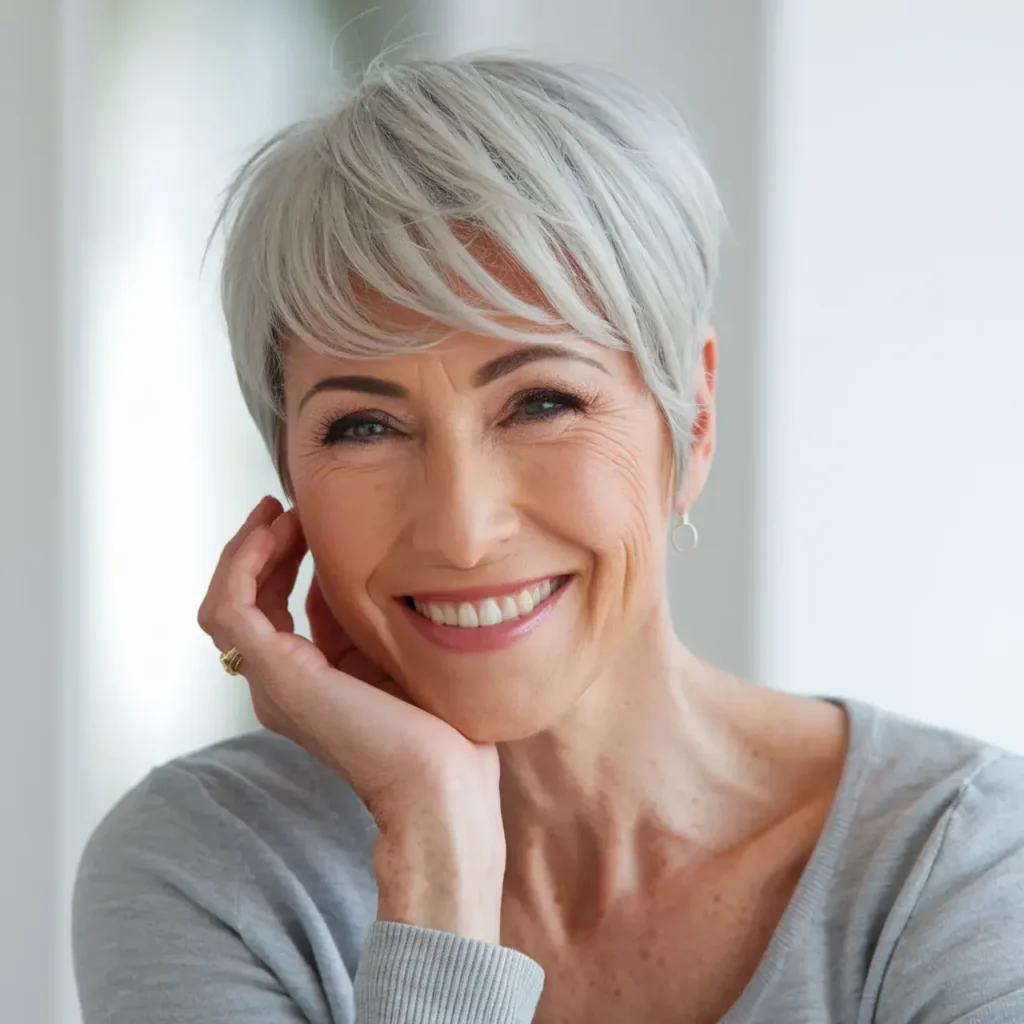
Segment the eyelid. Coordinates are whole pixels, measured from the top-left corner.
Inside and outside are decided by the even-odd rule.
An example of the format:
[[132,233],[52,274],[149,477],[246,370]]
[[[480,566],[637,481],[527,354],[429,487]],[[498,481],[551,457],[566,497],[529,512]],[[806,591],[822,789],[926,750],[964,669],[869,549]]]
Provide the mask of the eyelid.
[[596,390],[580,386],[576,383],[548,381],[536,384],[532,386],[519,389],[507,399],[505,406],[506,410],[513,410],[515,406],[531,399],[550,395],[556,398],[560,397],[574,401],[583,409],[588,409],[597,401],[598,397]]
[[[599,400],[599,390],[575,380],[570,381],[558,374],[545,374],[539,379],[535,378],[531,384],[525,386],[521,384],[503,402],[498,417],[501,421],[515,415],[522,404],[548,396],[563,400],[567,409],[585,412],[591,409]],[[326,442],[327,436],[336,425],[344,421],[350,421],[355,425],[368,421],[379,422],[398,434],[408,434],[407,426],[393,414],[382,408],[374,406],[357,408],[344,411],[328,408],[316,419],[312,428],[312,435],[318,443],[330,447],[339,442]]]
[[327,442],[328,435],[337,424],[348,425],[345,421],[350,421],[351,425],[356,426],[366,423],[379,423],[385,426],[390,430],[400,433],[402,429],[395,418],[383,410],[372,408],[339,413],[335,411],[327,411],[317,420],[313,428],[313,436],[317,443],[326,447],[331,447],[340,441]]

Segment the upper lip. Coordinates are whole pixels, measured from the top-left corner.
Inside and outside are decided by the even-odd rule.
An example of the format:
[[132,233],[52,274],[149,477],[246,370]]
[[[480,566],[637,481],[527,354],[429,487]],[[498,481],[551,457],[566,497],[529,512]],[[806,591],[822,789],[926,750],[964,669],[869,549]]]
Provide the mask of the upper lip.
[[510,594],[514,594],[549,580],[553,581],[565,577],[565,572],[539,576],[515,582],[497,582],[492,584],[454,590],[436,590],[411,592],[401,596],[426,603],[448,603],[471,602],[493,597],[500,597]]

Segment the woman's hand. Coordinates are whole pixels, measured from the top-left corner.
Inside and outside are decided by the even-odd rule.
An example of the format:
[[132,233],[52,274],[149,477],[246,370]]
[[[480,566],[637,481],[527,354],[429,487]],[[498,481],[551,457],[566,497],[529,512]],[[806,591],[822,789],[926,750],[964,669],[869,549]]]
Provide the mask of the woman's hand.
[[299,744],[346,779],[370,810],[380,830],[373,857],[379,888],[378,918],[430,927],[498,942],[505,850],[498,788],[499,762],[494,746],[474,743],[445,722],[411,703],[390,679],[355,648],[334,619],[315,578],[306,603],[313,641],[296,634],[287,603],[307,548],[295,510],[284,511],[274,498],[264,498],[224,549],[197,619],[222,652],[234,647],[243,655],[240,672],[249,684],[254,710],[261,724]]

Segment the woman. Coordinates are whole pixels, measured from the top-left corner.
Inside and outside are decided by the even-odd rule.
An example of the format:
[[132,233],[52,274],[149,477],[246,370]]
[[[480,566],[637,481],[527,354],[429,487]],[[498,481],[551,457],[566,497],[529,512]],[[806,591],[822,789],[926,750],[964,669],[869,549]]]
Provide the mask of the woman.
[[[243,169],[229,199],[223,298],[241,388],[276,462],[291,508],[264,498],[225,549],[198,616],[229,672],[246,678],[262,728],[156,768],[102,822],[84,854],[75,894],[75,961],[86,1024],[288,1022],[823,1022],[989,1022],[1024,1020],[1024,770],[1021,760],[972,740],[901,720],[861,704],[773,693],[704,664],[672,632],[664,582],[669,536],[682,547],[714,453],[716,340],[708,325],[720,219],[717,197],[685,127],[665,104],[603,73],[497,57],[378,67],[342,107],[276,137]],[[294,635],[287,601],[307,549],[317,572],[307,600],[312,640]]]

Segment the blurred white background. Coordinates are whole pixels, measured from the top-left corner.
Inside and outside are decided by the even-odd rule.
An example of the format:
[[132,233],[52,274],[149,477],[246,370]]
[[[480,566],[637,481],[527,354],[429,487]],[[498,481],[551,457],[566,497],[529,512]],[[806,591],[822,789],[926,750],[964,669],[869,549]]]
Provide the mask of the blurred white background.
[[67,945],[69,887],[83,841],[104,810],[153,764],[253,724],[243,690],[225,677],[194,617],[218,551],[259,496],[278,487],[236,389],[216,301],[217,247],[201,275],[201,259],[219,195],[231,171],[271,130],[328,102],[349,75],[386,43],[417,37],[428,52],[504,46],[604,62],[660,86],[690,115],[720,186],[731,222],[716,319],[722,343],[720,448],[711,485],[695,512],[701,548],[672,562],[672,594],[681,633],[701,655],[778,688],[853,696],[1024,750],[1024,1],[1016,0],[453,0],[365,5],[356,0],[0,0],[0,293],[5,390],[0,407],[3,711],[0,729],[0,1001],[8,1021],[71,1024],[78,1020]]

